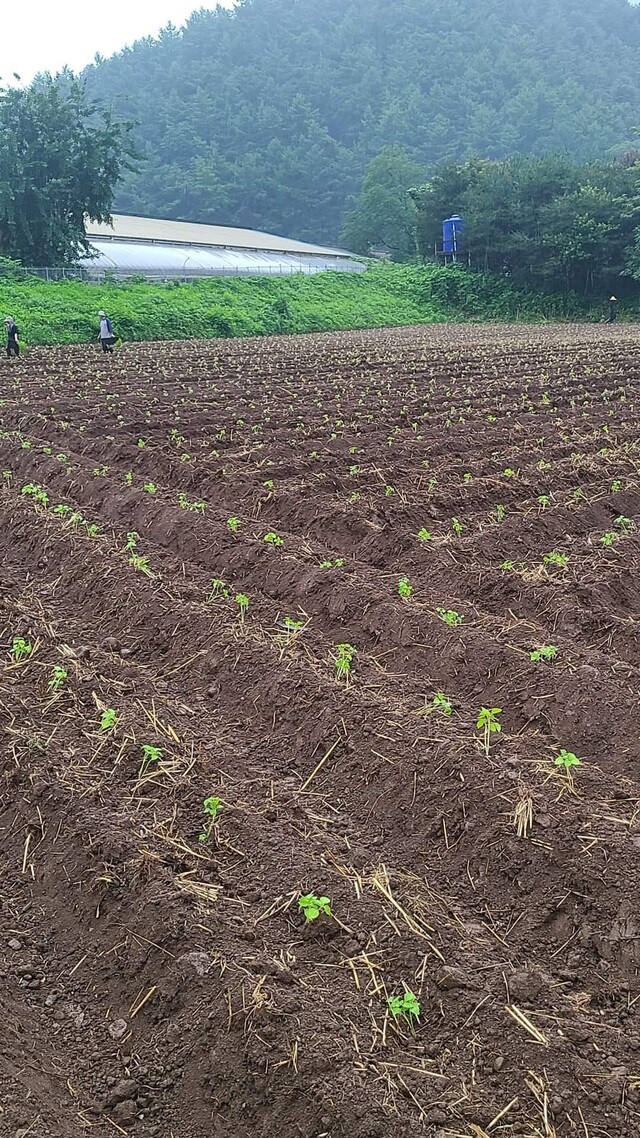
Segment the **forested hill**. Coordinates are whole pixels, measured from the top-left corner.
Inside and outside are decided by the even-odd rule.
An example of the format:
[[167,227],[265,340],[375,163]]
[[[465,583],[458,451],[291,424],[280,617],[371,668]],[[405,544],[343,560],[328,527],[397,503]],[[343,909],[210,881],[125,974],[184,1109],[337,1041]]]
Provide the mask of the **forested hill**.
[[518,152],[565,151],[578,159],[613,153],[629,144],[631,128],[640,125],[640,10],[623,0],[244,0],[237,9],[194,13],[184,31],[170,29],[87,69],[89,92],[106,100],[118,114],[140,121],[136,137],[146,160],[138,174],[127,174],[118,194],[117,207],[121,211],[258,227],[309,240],[336,241],[352,195],[358,192],[367,163],[386,144],[401,145],[426,171],[441,159],[480,155],[499,158]]

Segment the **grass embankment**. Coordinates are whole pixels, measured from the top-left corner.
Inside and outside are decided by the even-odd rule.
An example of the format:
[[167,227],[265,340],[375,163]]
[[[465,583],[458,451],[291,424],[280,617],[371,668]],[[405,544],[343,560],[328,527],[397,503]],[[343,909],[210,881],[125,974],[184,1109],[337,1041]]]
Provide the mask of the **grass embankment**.
[[270,278],[216,278],[190,283],[142,283],[132,282],[91,284],[71,282],[47,283],[35,278],[17,282],[0,279],[0,310],[15,317],[28,344],[85,343],[97,337],[97,311],[103,307],[112,318],[117,335],[126,340],[150,340],[231,337],[406,325],[454,320],[523,320],[562,319],[580,312],[570,299],[523,294],[500,279],[482,276],[456,267],[376,265],[363,274],[324,273],[312,277]]

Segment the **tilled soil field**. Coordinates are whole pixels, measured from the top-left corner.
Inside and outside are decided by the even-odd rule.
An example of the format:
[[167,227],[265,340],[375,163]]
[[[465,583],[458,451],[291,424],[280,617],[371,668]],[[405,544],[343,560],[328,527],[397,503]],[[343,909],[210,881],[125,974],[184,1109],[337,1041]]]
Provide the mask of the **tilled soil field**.
[[639,696],[640,340],[635,329],[438,327],[248,342],[130,346],[107,360],[87,349],[40,350],[0,367],[1,654],[0,923],[0,1133],[3,1137],[276,1138],[626,1138],[640,1132]]

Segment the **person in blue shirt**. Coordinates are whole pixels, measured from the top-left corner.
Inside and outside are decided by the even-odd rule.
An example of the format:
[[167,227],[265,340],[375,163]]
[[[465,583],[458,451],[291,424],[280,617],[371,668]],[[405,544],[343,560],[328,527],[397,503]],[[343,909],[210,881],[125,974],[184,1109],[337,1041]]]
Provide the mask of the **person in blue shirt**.
[[19,333],[18,327],[13,317],[8,317],[4,320],[7,331],[7,345],[6,349],[7,357],[11,358],[13,356],[17,358],[20,354]]
[[98,314],[100,321],[100,329],[99,338],[101,343],[102,349],[104,353],[112,353],[115,340],[112,324],[109,318],[102,309]]

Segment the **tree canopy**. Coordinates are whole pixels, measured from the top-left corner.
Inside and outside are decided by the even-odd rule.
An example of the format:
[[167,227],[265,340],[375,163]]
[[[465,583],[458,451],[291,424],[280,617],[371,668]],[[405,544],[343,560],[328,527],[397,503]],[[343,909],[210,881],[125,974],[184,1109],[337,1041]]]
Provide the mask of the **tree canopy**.
[[424,169],[409,159],[401,147],[386,147],[370,163],[365,173],[362,190],[352,209],[346,217],[341,239],[348,248],[357,253],[366,254],[377,247],[399,261],[411,259],[416,254],[416,211],[409,193],[410,188],[420,184],[424,179]]
[[75,263],[79,255],[89,248],[85,233],[85,217],[95,221],[109,221],[116,185],[132,154],[128,126],[113,121],[110,113],[86,97],[83,83],[66,72],[54,80],[49,76],[40,77],[30,88],[0,90],[0,254],[19,261],[28,266],[63,266]]
[[408,159],[429,172],[441,161],[464,161],[476,154],[498,161],[514,154],[561,152],[580,162],[614,155],[629,146],[629,128],[640,121],[640,10],[622,0],[369,0],[243,0],[233,12],[222,8],[194,13],[184,29],[167,28],[157,40],[147,39],[88,69],[88,90],[106,100],[116,115],[137,120],[136,141],[146,160],[138,173],[126,171],[117,192],[117,207],[128,212],[252,226],[318,241],[336,241],[359,192],[367,165],[386,147],[403,147]]
[[442,220],[454,211],[462,215],[465,225],[465,246],[474,267],[509,275],[515,283],[534,288],[571,290],[587,295],[595,291],[624,291],[640,268],[640,165],[633,153],[613,163],[595,162],[580,165],[565,156],[515,157],[500,163],[477,159],[462,164],[444,163],[424,186],[411,192],[417,213],[417,246],[424,257],[432,257],[435,244],[441,244]]

